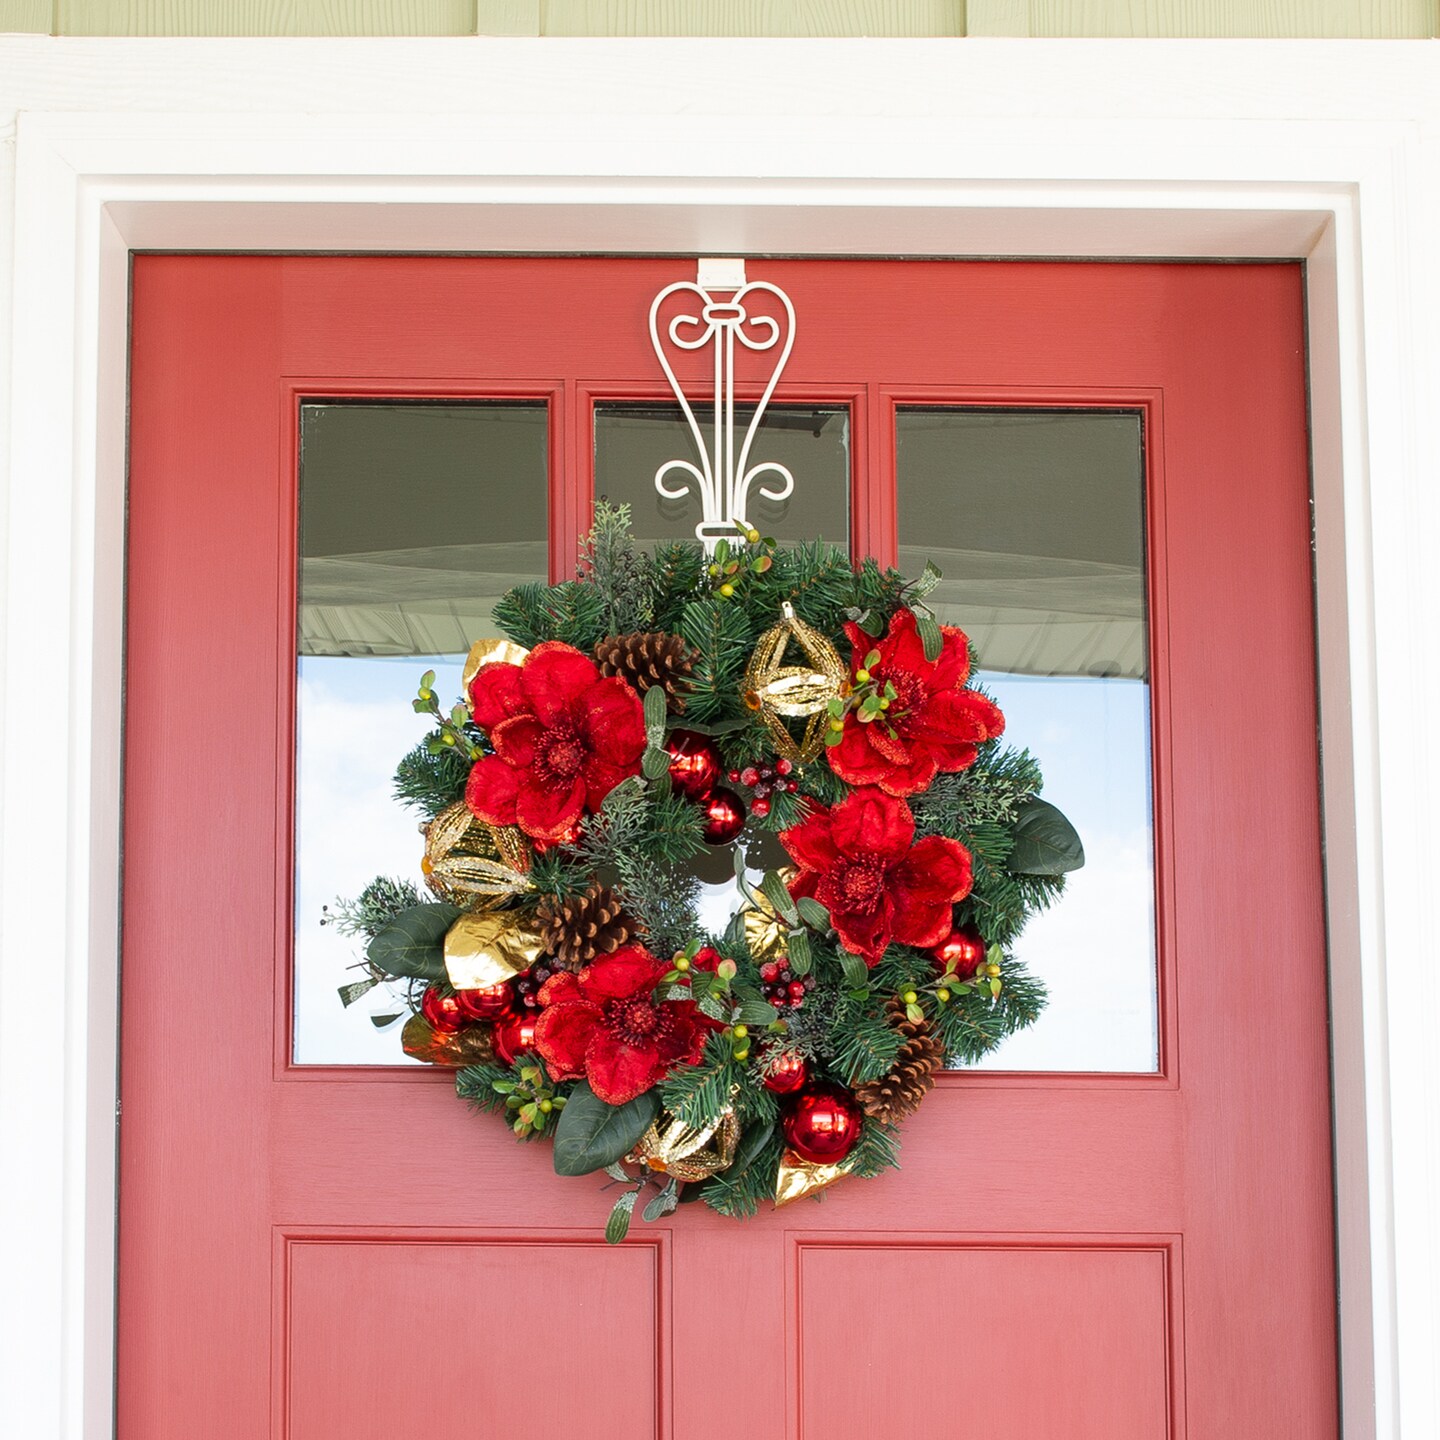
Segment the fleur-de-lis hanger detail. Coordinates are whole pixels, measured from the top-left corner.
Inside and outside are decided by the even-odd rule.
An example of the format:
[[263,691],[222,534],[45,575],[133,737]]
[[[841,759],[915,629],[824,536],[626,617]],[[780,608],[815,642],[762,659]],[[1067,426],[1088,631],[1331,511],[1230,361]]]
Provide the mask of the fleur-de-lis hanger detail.
[[[694,532],[710,553],[718,541],[748,527],[747,510],[752,484],[767,476],[758,493],[777,501],[787,499],[794,490],[794,477],[785,466],[773,460],[750,464],[751,450],[763,416],[794,346],[795,312],[788,295],[768,281],[745,281],[743,263],[700,261],[698,282],[680,281],[663,288],[651,304],[649,323],[653,347],[694,440],[699,463],[675,458],[658,467],[654,488],[666,499],[681,499],[692,485],[701,501],[702,517]],[[695,352],[713,346],[714,410],[712,434],[707,439],[672,364],[668,350]],[[745,351],[777,354],[759,401],[736,449],[736,358]],[[679,293],[694,298],[696,304],[662,322],[661,312],[666,301]],[[774,297],[783,318],[755,309],[752,301],[762,294]]]

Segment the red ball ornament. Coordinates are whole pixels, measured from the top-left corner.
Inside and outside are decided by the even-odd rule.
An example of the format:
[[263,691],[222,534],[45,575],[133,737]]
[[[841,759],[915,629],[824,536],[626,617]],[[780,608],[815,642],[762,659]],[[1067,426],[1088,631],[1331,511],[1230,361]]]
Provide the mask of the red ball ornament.
[[431,986],[425,992],[421,1000],[420,1011],[423,1017],[435,1032],[450,1034],[457,1032],[470,1022],[470,1017],[464,1011],[456,994],[436,986]]
[[846,1158],[858,1140],[862,1123],[862,1112],[852,1093],[839,1085],[820,1083],[802,1090],[792,1102],[783,1120],[783,1132],[788,1145],[804,1160],[817,1164],[837,1163]]
[[507,979],[489,987],[456,991],[455,996],[460,1012],[467,1020],[480,1021],[494,1021],[509,1013],[514,1007],[515,995],[511,984]]
[[701,803],[705,819],[702,834],[706,843],[717,846],[727,844],[738,836],[745,824],[745,808],[739,796],[727,788],[720,787],[713,790]]
[[691,800],[702,800],[709,796],[723,773],[720,751],[711,739],[694,731],[678,729],[671,732],[665,742],[665,748],[670,757],[669,773],[674,787]]
[[519,1057],[534,1050],[535,1036],[538,1014],[521,1012],[505,1016],[495,1024],[492,1034],[492,1042],[495,1054],[500,1064],[509,1067]]
[[781,1054],[770,1068],[763,1082],[766,1088],[777,1094],[790,1094],[804,1086],[809,1077],[809,1066],[804,1056],[797,1051],[788,1051]]
[[980,932],[972,925],[958,926],[939,944],[930,949],[929,953],[937,963],[937,968],[943,973],[947,964],[953,962],[954,973],[961,979],[971,979],[985,960],[988,947]]

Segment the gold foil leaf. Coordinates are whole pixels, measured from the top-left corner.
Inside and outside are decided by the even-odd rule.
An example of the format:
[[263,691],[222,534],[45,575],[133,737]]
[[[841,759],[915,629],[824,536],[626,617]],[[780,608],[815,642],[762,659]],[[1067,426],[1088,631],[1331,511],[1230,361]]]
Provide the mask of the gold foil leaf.
[[[744,935],[750,954],[758,964],[788,954],[788,926],[778,914],[769,898],[761,891],[754,891],[754,897],[743,912]],[[799,873],[793,866],[786,866],[777,872],[787,885]]]
[[805,1160],[792,1150],[786,1149],[782,1156],[777,1176],[774,1204],[777,1208],[818,1192],[849,1173],[850,1163],[849,1159],[837,1163],[817,1164]]
[[519,665],[529,653],[528,649],[507,639],[491,637],[474,642],[462,671],[462,686],[468,702],[468,698],[471,681],[484,665],[495,663],[507,663]]
[[422,1015],[414,1014],[406,1023],[402,1031],[401,1040],[403,1051],[412,1057],[430,1064],[458,1069],[469,1065],[490,1063],[495,1057],[487,1027],[469,1027],[453,1034],[435,1030]]
[[518,911],[489,911],[462,915],[451,927],[444,939],[444,959],[449,982],[457,990],[490,988],[528,969],[542,952],[540,937],[532,916]]
[[631,1163],[642,1164],[651,1170],[687,1182],[701,1181],[727,1168],[733,1163],[740,1134],[739,1121],[732,1109],[726,1109],[715,1126],[696,1129],[667,1114],[662,1114],[625,1158]]

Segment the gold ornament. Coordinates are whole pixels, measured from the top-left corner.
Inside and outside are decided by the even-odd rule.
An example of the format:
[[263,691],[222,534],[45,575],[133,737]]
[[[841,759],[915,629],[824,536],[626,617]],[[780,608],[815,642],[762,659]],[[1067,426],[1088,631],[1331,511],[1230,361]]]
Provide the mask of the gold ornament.
[[[823,747],[829,701],[842,696],[849,674],[833,644],[795,614],[792,604],[782,604],[782,622],[761,636],[748,664],[742,684],[742,697],[748,707],[757,712],[769,731],[780,755],[796,763],[807,763],[816,758]],[[784,664],[785,652],[793,639],[809,662],[809,667]],[[804,734],[797,740],[784,721],[788,718],[805,718]]]
[[788,1147],[783,1153],[777,1176],[774,1204],[777,1208],[814,1193],[832,1184],[850,1172],[851,1164],[849,1159],[834,1163],[819,1164],[806,1161]]
[[491,637],[474,642],[462,671],[462,687],[468,707],[470,685],[475,676],[484,665],[495,663],[521,664],[529,653],[528,649],[507,639]]
[[726,1169],[733,1163],[740,1135],[739,1121],[732,1109],[726,1109],[715,1126],[696,1129],[667,1114],[662,1114],[625,1158],[628,1162],[645,1165],[648,1169],[687,1182],[701,1181]]
[[457,990],[490,988],[530,968],[542,952],[541,939],[533,917],[530,913],[511,910],[464,914],[454,922],[444,939],[444,961],[450,985]]
[[530,854],[522,833],[516,827],[493,827],[475,818],[462,800],[445,808],[424,828],[425,848],[420,865],[428,888],[441,899],[468,909],[491,909],[531,887],[524,873],[529,867]]
[[[753,891],[743,914],[743,924],[746,944],[755,963],[762,963],[788,954],[789,926],[775,909],[768,896],[759,890]],[[798,870],[792,866],[780,867],[777,873],[786,887],[797,876]]]

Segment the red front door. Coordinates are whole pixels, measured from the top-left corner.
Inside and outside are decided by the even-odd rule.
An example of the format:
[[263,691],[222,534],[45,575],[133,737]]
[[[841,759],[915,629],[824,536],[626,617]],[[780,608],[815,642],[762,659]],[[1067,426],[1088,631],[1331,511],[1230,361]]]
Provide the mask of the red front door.
[[599,1238],[606,1200],[456,1101],[445,1076],[413,1070],[294,1064],[291,987],[297,414],[305,397],[534,398],[548,406],[551,571],[568,573],[590,507],[593,404],[665,396],[643,325],[651,296],[694,266],[682,260],[141,256],[135,264],[128,640],[118,1415],[121,1440],[374,1440],[425,1437],[962,1437],[978,1440],[1321,1440],[1336,1433],[1331,1185],[1300,274],[1290,267],[751,261],[752,276],[783,285],[803,319],[779,398],[849,407],[854,550],[895,559],[897,406],[1136,411],[1144,420],[1158,971],[1158,1062],[1153,1074],[953,1073],[907,1128],[902,1170],[739,1225],[692,1205],[611,1249]]

